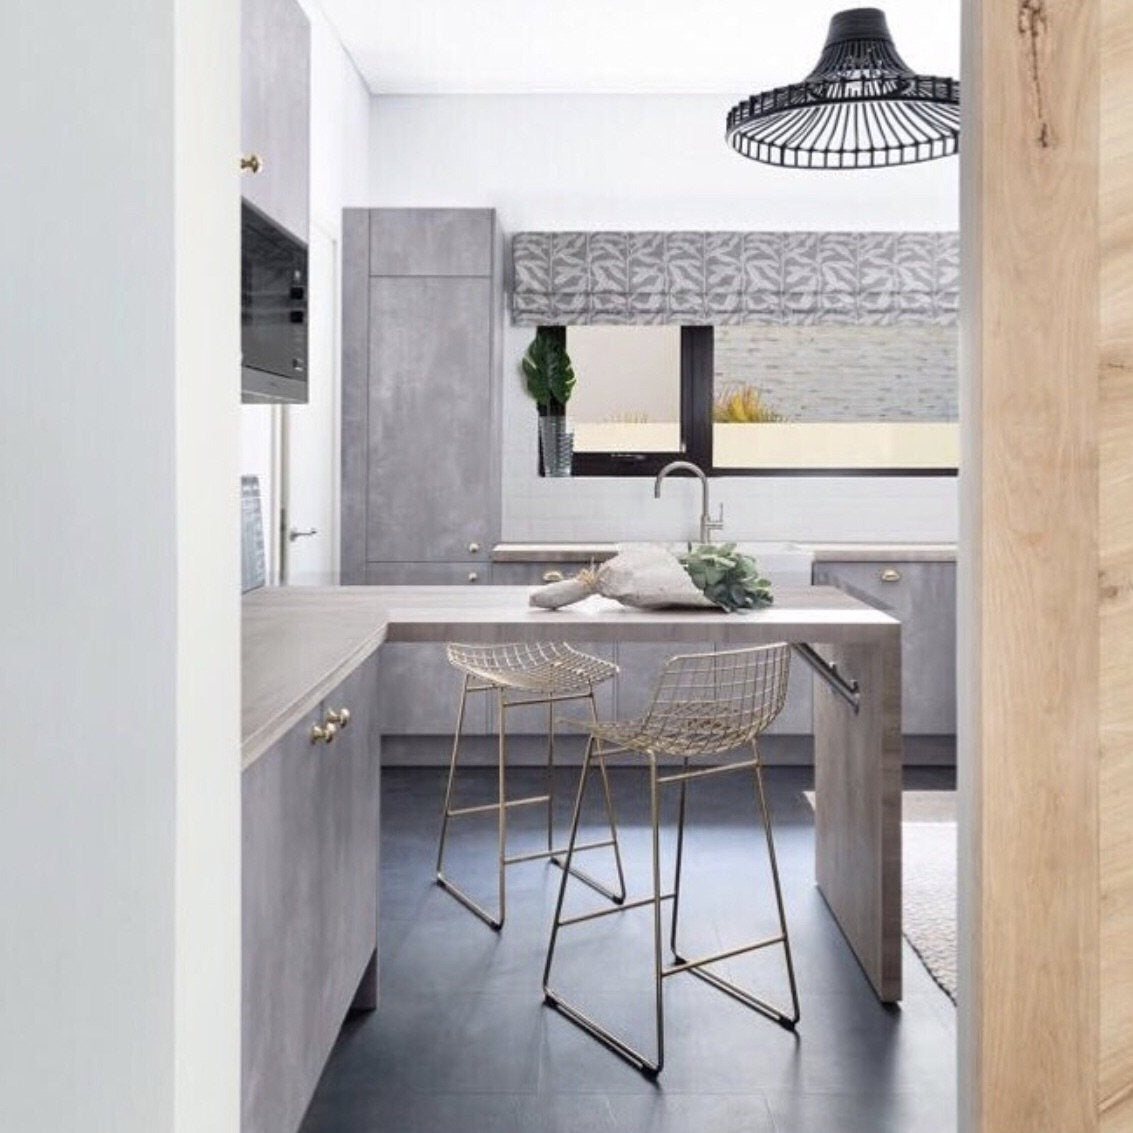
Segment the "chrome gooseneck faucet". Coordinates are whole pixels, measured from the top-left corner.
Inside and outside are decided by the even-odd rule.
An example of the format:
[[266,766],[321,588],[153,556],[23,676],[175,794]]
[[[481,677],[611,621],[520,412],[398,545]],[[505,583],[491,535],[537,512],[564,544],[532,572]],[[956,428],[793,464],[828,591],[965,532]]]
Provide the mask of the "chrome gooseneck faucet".
[[714,519],[710,516],[709,497],[709,484],[707,476],[699,466],[688,461],[678,460],[665,465],[656,476],[654,486],[654,496],[659,499],[663,479],[671,473],[682,470],[691,472],[701,480],[702,501],[699,538],[701,543],[710,543],[712,539],[712,532],[724,528],[723,507],[721,503],[718,517]]

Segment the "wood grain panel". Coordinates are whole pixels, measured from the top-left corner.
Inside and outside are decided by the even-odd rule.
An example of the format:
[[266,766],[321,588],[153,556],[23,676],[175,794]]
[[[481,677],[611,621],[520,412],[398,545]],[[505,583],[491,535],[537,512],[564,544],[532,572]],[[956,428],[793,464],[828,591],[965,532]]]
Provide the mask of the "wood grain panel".
[[1097,1129],[1098,939],[1098,404],[1096,376],[1098,355],[1098,3],[1072,0],[971,1],[966,8],[962,228],[965,234],[962,411],[967,435],[962,473],[961,570],[966,572],[964,662],[971,682],[963,693],[961,762],[968,801],[962,856],[967,867],[961,992],[962,1128],[987,1133],[1088,1131]]
[[901,670],[900,631],[895,626],[884,641],[873,645],[843,645],[822,648],[822,655],[868,690],[857,716],[824,682],[814,681],[816,879],[823,895],[874,988],[884,1003],[900,1000],[902,992],[900,929],[901,917]]
[[1101,768],[1100,791],[1101,970],[1099,1090],[1103,1133],[1123,1133],[1133,1127],[1133,695],[1129,694],[1133,679],[1133,208],[1130,203],[1133,173],[1133,4],[1116,2],[1102,7],[1099,213],[1101,342],[1100,393],[1100,574]]

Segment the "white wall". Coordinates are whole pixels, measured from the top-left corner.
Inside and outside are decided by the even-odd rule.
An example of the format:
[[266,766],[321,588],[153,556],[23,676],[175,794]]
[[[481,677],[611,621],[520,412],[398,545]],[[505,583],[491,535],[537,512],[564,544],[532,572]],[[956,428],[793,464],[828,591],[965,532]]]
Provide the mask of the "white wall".
[[[310,215],[312,230],[317,229],[340,245],[342,208],[368,204],[370,95],[317,0],[298,0],[311,23]],[[307,405],[288,407],[293,433],[309,423],[328,443],[312,445],[310,436],[292,450],[290,474],[292,484],[319,484],[327,494],[338,481],[338,421],[339,349],[332,351],[336,369],[330,375],[312,370],[311,381],[323,381],[335,394],[329,413],[319,398],[314,408]],[[265,535],[268,546],[268,578],[278,569],[272,549],[278,551],[278,508],[282,506],[276,474],[277,456],[280,443],[279,410],[266,405],[241,406],[241,474],[259,474],[265,509]],[[328,493],[324,506],[299,518],[301,523],[317,526],[331,548],[338,548],[337,497]],[[329,453],[332,472],[307,466],[306,460]],[[329,299],[339,321],[341,306],[337,293]],[[312,305],[327,301],[324,295],[311,294]]]
[[311,22],[311,144],[310,199],[312,224],[318,224],[337,237],[341,235],[341,212],[343,208],[364,205],[368,202],[369,173],[368,146],[371,106],[370,94],[337,36],[316,0],[298,0]]
[[[378,96],[372,102],[369,204],[377,206],[495,206],[506,232],[546,229],[955,229],[958,225],[958,163],[952,159],[888,170],[832,172],[778,170],[742,159],[724,141],[725,96]],[[949,540],[956,538],[956,484],[954,478],[736,478],[714,486],[714,497],[726,501],[727,536],[747,538]],[[537,477],[535,415],[518,379],[518,362],[533,332],[508,325],[504,336],[503,536],[510,540],[666,537],[694,511],[666,499],[654,504],[650,485],[641,479],[556,481]]]
[[4,344],[4,412],[0,418],[0,524],[7,535],[0,573],[7,598],[0,626],[0,717],[5,723],[0,776],[0,1128],[48,1133],[236,1131],[239,1117],[239,667],[237,421],[234,375],[238,357],[237,14],[226,0],[111,1],[92,6],[43,0],[8,8],[0,53],[7,94],[0,109],[6,159],[0,186],[0,249],[6,266],[0,337]]

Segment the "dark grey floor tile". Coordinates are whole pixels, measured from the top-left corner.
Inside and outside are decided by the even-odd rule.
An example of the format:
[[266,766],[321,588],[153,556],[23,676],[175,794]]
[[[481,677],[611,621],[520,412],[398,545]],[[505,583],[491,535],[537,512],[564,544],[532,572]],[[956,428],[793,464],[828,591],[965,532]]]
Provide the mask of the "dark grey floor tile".
[[[349,1017],[313,1101],[301,1133],[448,1133],[539,1133],[581,1129],[627,1133],[826,1133],[947,1132],[955,1126],[955,1011],[908,948],[904,950],[906,1000],[897,1008],[879,1005],[813,882],[813,816],[799,793],[812,785],[807,768],[775,768],[767,776],[802,1007],[802,1021],[794,1035],[685,973],[665,981],[666,1066],[656,1081],[635,1070],[542,1002],[541,973],[561,873],[544,862],[512,867],[508,874],[508,922],[500,934],[488,929],[434,883],[434,857],[445,774],[437,769],[384,772],[380,942],[382,999],[378,1012]],[[752,822],[751,799],[719,782],[692,798],[701,864],[688,860],[689,899],[682,910],[682,940],[690,951],[724,947],[765,926],[769,908],[761,837]],[[652,927],[647,912],[609,917],[563,936],[553,982],[633,1041],[652,1051]],[[618,768],[612,774],[632,895],[641,895],[649,884],[648,802],[639,770]],[[450,871],[495,899],[495,851],[490,827],[483,846],[472,836],[465,856],[450,858]],[[731,975],[754,981],[760,994],[779,995],[785,990],[780,954],[769,952],[724,965]],[[954,773],[919,767],[907,775],[910,787],[951,787]],[[560,769],[557,810],[565,823],[576,771]],[[577,909],[607,907],[601,898],[572,881],[568,898]],[[491,798],[495,775],[485,770],[471,777],[471,794]],[[542,820],[515,827],[521,838],[539,839]],[[516,790],[531,789],[539,775],[516,770]],[[672,841],[662,851],[671,870]]]
[[863,1091],[828,1093],[813,1093],[804,1091],[772,1092],[767,1095],[776,1133],[914,1133],[948,1133],[956,1128],[956,1108],[954,1091],[950,1091],[946,1082],[939,1086],[906,1093],[886,1091]]
[[603,1093],[543,1096],[523,1101],[522,1113],[527,1133],[715,1133],[775,1133],[773,1121],[766,1099],[761,1095],[666,1095],[662,1087],[645,1094],[625,1095]]
[[504,1094],[433,1093],[425,1095],[385,1094],[368,1101],[364,1098],[330,1099],[319,1093],[311,1105],[303,1126],[304,1133],[474,1133],[533,1133],[520,1098]]

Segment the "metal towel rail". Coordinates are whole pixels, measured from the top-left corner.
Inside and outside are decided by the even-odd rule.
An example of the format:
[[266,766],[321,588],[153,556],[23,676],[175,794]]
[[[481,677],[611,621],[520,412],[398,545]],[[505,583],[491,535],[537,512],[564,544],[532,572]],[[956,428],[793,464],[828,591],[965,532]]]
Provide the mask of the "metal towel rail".
[[798,643],[792,646],[800,658],[809,665],[820,678],[824,681],[844,700],[849,704],[855,714],[860,712],[861,698],[858,681],[846,678],[839,672],[836,664],[826,661],[810,644]]

